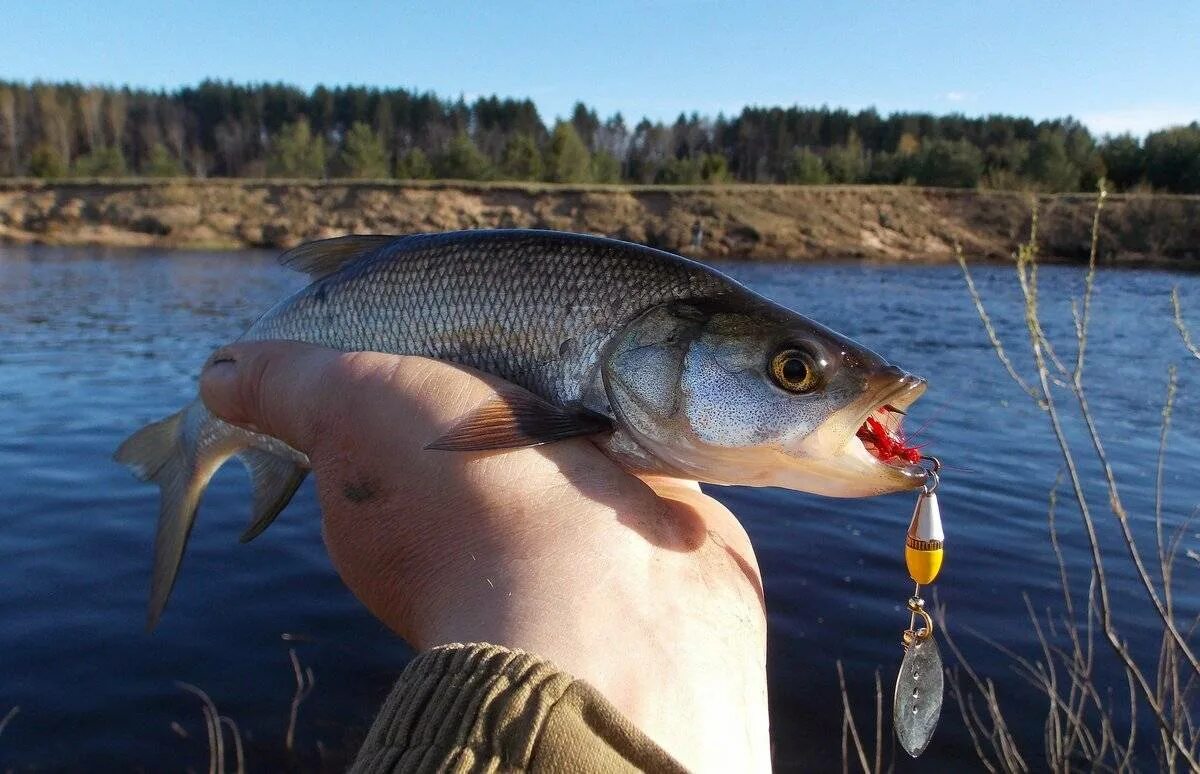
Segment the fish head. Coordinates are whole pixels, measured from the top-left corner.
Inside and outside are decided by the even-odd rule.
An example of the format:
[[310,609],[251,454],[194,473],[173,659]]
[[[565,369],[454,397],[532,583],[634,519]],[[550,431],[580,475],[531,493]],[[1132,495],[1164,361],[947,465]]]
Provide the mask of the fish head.
[[837,497],[861,497],[913,489],[924,485],[927,472],[918,464],[887,453],[891,442],[871,443],[871,429],[898,440],[903,411],[925,392],[926,381],[889,364],[874,352],[808,318],[766,302],[739,305],[700,301],[668,303],[650,310],[629,324],[609,345],[601,364],[605,391],[617,423],[641,447],[669,469],[702,482],[754,486],[773,486]]

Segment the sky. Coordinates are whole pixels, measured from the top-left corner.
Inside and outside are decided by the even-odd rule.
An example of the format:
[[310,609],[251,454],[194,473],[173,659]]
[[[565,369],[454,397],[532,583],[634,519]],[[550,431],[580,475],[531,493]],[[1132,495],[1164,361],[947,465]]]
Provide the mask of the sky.
[[1044,118],[1074,116],[1099,134],[1146,131],[1200,119],[1200,3],[1157,0],[1153,2],[1000,0],[765,2],[711,0],[504,2],[500,0],[378,3],[257,0],[50,2],[7,3],[0,32],[0,79],[27,81],[36,79],[169,88],[215,77],[241,82],[282,81],[300,86],[357,84],[410,88],[452,98],[491,95],[532,98],[545,120],[567,115],[579,99],[606,115],[619,111],[632,123],[641,117],[671,121],[681,112],[736,114],[744,105],[817,106],[974,114],[1004,113]]

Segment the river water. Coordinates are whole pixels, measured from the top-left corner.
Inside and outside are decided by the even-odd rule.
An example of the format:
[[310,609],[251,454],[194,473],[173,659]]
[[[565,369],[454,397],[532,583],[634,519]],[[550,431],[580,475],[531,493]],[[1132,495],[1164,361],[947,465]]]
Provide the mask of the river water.
[[[0,736],[0,765],[43,769],[204,770],[208,755],[200,706],[176,681],[200,685],[241,729],[251,769],[337,769],[351,754],[409,653],[342,588],[323,551],[311,481],[271,529],[247,547],[236,542],[248,513],[246,476],[233,465],[220,473],[208,492],[170,608],[155,634],[142,631],[158,493],[109,460],[114,447],[134,428],[177,409],[194,394],[194,375],[211,349],[232,339],[272,302],[304,282],[265,254],[2,247],[0,267],[0,714],[21,707]],[[721,267],[754,288],[841,331],[932,381],[908,422],[949,466],[940,493],[949,546],[937,590],[952,630],[978,672],[994,680],[1030,765],[1037,767],[1046,702],[1027,690],[1009,658],[979,637],[1033,658],[1040,654],[1022,594],[1038,609],[1062,609],[1057,568],[1048,538],[1046,497],[1062,464],[1044,414],[1010,381],[991,351],[956,266],[739,264]],[[902,539],[914,498],[910,494],[847,502],[776,490],[711,488],[746,524],[760,557],[770,617],[770,686],[775,762],[780,770],[840,769],[842,710],[835,662],[842,660],[861,731],[873,739],[873,675],[879,668],[886,693],[894,678],[910,585],[902,565]],[[1171,322],[1169,291],[1177,285],[1200,330],[1200,287],[1193,276],[1162,271],[1111,270],[1098,276],[1086,381],[1136,532],[1153,555],[1154,470],[1168,365],[1179,364],[1180,388],[1166,466],[1164,519],[1177,526],[1200,500],[1199,363],[1187,355]],[[1148,663],[1157,655],[1156,622],[1135,582],[1101,489],[1091,486],[1122,634]],[[1021,370],[1028,375],[1019,296],[1009,267],[979,266],[975,277]],[[1071,354],[1069,300],[1081,292],[1083,274],[1074,267],[1045,267],[1040,274],[1046,329]],[[948,696],[942,724],[922,762],[970,771],[979,767],[955,705]],[[1059,513],[1063,550],[1076,589],[1086,588],[1089,562],[1077,512],[1065,501]],[[284,753],[283,739],[295,684],[288,649],[315,674],[316,685],[299,710],[294,754]],[[1187,622],[1200,610],[1200,562],[1183,555],[1178,563],[1176,604]],[[1200,536],[1194,526],[1184,536],[1183,549],[1200,550]],[[1105,676],[1123,697],[1125,679],[1104,666]],[[1140,712],[1141,738],[1154,736],[1148,712]],[[1095,482],[1096,464],[1085,459],[1082,474]]]

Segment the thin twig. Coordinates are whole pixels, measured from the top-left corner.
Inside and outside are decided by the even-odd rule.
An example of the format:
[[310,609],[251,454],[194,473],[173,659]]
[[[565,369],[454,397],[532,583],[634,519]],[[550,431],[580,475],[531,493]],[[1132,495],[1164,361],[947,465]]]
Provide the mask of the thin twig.
[[881,774],[882,770],[882,755],[883,743],[882,739],[883,725],[883,693],[880,670],[876,668],[875,675],[875,703],[876,707],[875,728],[875,749],[874,770],[875,774]]
[[1155,531],[1165,602],[1169,610],[1172,605],[1170,574],[1170,569],[1163,536],[1163,506],[1164,472],[1167,441],[1178,383],[1176,366],[1173,364],[1168,367],[1168,379],[1167,392],[1163,407],[1156,469],[1155,488]]
[[849,698],[845,682],[844,671],[840,658],[836,663],[843,706],[844,721],[848,726],[861,767],[864,774],[871,774],[871,770],[868,765],[867,756],[861,741],[850,707]]
[[208,732],[209,750],[209,774],[223,774],[224,766],[223,733],[218,719],[220,716],[215,703],[207,693],[195,685],[177,680],[175,686],[194,694],[202,700],[202,711],[205,719]]
[[245,766],[244,751],[240,731],[236,723],[231,718],[221,715],[218,719],[221,724],[229,728],[233,740],[236,764],[237,763],[236,774],[245,774]]
[[16,705],[11,708],[0,721],[0,735],[2,735],[6,727],[10,722],[20,711],[20,706]]
[[965,279],[969,293],[995,353],[1013,381],[1036,401],[1037,396],[1034,390],[1020,375],[1016,370],[1008,356],[998,335],[975,284],[960,246],[955,244],[955,255]]
[[1181,336],[1185,348],[1196,358],[1200,360],[1200,348],[1195,343],[1188,327],[1183,318],[1179,296],[1178,287],[1173,287],[1171,294],[1174,322]]
[[[1092,239],[1083,297],[1072,309],[1077,346],[1074,366],[1069,372],[1042,326],[1038,299],[1037,212],[1034,208],[1029,241],[1016,251],[1016,276],[1024,301],[1026,326],[1037,377],[1036,387],[1022,380],[1001,345],[960,253],[958,258],[972,298],[997,356],[1009,375],[1046,411],[1080,515],[1092,562],[1084,637],[1075,611],[1054,516],[1057,491],[1063,477],[1062,471],[1051,492],[1049,522],[1066,607],[1065,624],[1070,650],[1053,647],[1027,599],[1030,615],[1044,661],[1035,663],[1001,647],[1018,663],[1019,673],[1050,698],[1045,727],[1047,763],[1055,770],[1078,768],[1077,753],[1085,756],[1093,770],[1130,771],[1137,739],[1138,700],[1145,701],[1160,728],[1162,762],[1172,771],[1178,761],[1195,770],[1198,734],[1186,699],[1200,675],[1188,638],[1177,628],[1171,590],[1171,566],[1180,544],[1164,540],[1162,495],[1165,446],[1176,390],[1176,376],[1172,368],[1163,416],[1155,491],[1156,548],[1161,570],[1162,596],[1145,568],[1084,388],[1083,377],[1098,253],[1100,215],[1106,192],[1101,188],[1092,222]],[[1109,503],[1139,579],[1163,624],[1163,641],[1154,690],[1117,631],[1095,521],[1085,495],[1081,471],[1064,432],[1061,411],[1052,391],[1052,385],[1068,388],[1082,416],[1109,495]],[[990,756],[985,755],[980,740],[989,738],[999,766],[1010,771],[1013,763],[1006,755],[1006,748],[1015,751],[1015,743],[1007,733],[991,681],[979,678],[966,662],[943,624],[947,642],[992,715],[986,723],[976,708],[973,696],[964,694],[956,678],[950,685],[982,763],[994,771]],[[1092,679],[1092,638],[1094,621],[1125,670],[1130,704],[1129,735],[1120,742],[1112,722],[1113,696],[1101,696]],[[1200,354],[1183,320],[1177,291],[1172,294],[1175,322],[1187,349],[1199,359]],[[1059,678],[1055,664],[1061,660],[1070,679],[1068,688]],[[1193,667],[1181,684],[1179,667],[1182,659]],[[1097,736],[1089,729],[1089,714],[1099,723]],[[1054,617],[1047,617],[1051,635],[1055,637]]]
[[[1071,485],[1081,516],[1092,557],[1093,571],[1096,577],[1101,628],[1110,647],[1130,673],[1170,742],[1194,768],[1196,761],[1181,739],[1170,727],[1170,723],[1142,671],[1118,636],[1113,619],[1099,541],[1079,470],[1063,429],[1061,418],[1049,384],[1049,372],[1046,360],[1046,337],[1041,327],[1037,307],[1037,294],[1035,252],[1032,245],[1018,253],[1024,260],[1018,260],[1018,278],[1026,304],[1026,321],[1040,389],[1041,404],[1048,413],[1053,433],[1061,451]],[[1190,653],[1162,606],[1141,562],[1116,486],[1115,478],[1106,456],[1080,381],[1072,380],[1072,390],[1088,428],[1093,447],[1102,465],[1112,507],[1140,578],[1165,627],[1186,654]],[[1086,337],[1086,330],[1081,327],[1076,331]]]
[[295,730],[300,706],[312,691],[315,684],[315,678],[311,668],[302,669],[295,649],[289,649],[289,657],[292,665],[296,683],[296,689],[292,699],[285,741],[286,750],[290,752],[294,749]]
[[1099,235],[1100,216],[1104,201],[1107,195],[1106,184],[1102,178],[1099,185],[1099,190],[1093,217],[1089,257],[1088,270],[1085,276],[1085,288],[1082,304],[1082,311],[1076,320],[1077,339],[1079,343],[1077,350],[1076,364],[1073,372],[1073,381],[1081,382],[1084,365],[1087,336],[1096,269]]

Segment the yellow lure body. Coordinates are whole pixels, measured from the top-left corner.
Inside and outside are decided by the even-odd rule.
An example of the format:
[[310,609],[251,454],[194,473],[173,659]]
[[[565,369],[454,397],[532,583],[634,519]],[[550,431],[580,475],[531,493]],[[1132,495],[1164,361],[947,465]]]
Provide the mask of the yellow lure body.
[[923,491],[919,497],[906,535],[905,556],[906,563],[910,576],[917,584],[926,585],[934,581],[942,567],[944,548],[944,535],[936,493]]

